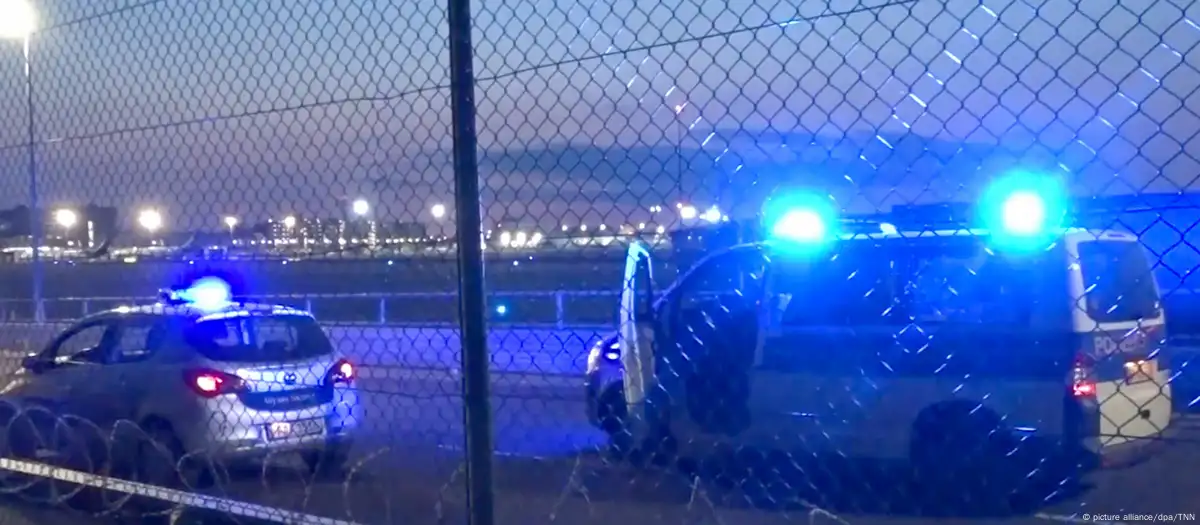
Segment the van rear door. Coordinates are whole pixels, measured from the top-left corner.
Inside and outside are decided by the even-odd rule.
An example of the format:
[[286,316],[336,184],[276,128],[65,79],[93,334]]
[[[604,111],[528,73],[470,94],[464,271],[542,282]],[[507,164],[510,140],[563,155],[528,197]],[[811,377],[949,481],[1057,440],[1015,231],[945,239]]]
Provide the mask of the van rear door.
[[1068,252],[1079,262],[1072,276],[1072,295],[1075,299],[1072,317],[1076,334],[1080,334],[1080,358],[1094,388],[1098,411],[1101,446],[1106,447],[1159,436],[1171,421],[1171,391],[1168,383],[1169,373],[1162,365],[1167,362],[1159,357],[1166,338],[1164,316],[1159,291],[1145,250],[1136,237],[1122,233],[1107,232],[1068,237]]

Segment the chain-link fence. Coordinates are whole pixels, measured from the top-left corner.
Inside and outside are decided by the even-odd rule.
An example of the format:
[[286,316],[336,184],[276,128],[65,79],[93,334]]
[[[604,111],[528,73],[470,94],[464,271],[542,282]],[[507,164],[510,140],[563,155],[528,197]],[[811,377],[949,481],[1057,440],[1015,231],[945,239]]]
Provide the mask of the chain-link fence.
[[0,2],[0,136],[0,344],[5,364],[1,474],[5,524],[61,520],[225,517],[295,523],[684,523],[1056,521],[1196,521],[1200,431],[1190,407],[1200,388],[1188,361],[1198,350],[1194,179],[1200,175],[1200,6],[1175,0],[654,1],[433,0]]

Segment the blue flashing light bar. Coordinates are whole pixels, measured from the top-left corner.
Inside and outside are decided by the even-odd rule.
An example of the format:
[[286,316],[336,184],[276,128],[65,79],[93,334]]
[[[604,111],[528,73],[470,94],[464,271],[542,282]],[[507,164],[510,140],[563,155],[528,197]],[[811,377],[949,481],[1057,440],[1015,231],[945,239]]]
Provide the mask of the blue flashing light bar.
[[167,290],[163,292],[164,298],[169,304],[189,305],[203,311],[215,311],[229,305],[232,301],[232,292],[229,284],[218,277],[203,277],[190,284],[187,288],[176,290]]

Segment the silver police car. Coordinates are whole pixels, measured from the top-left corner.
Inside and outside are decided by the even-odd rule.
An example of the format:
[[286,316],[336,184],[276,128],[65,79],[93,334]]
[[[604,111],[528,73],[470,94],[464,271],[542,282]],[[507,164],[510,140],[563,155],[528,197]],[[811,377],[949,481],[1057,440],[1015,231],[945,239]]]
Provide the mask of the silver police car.
[[[192,301],[185,295],[167,294],[158,305],[118,308],[86,317],[61,333],[43,351],[29,356],[0,395],[11,405],[53,414],[61,426],[65,415],[84,421],[98,430],[142,434],[133,458],[124,458],[140,480],[167,483],[179,481],[184,458],[203,458],[203,464],[228,466],[261,460],[278,452],[297,452],[314,472],[340,471],[362,414],[355,385],[356,367],[337,351],[310,313],[284,306],[221,301]],[[153,461],[166,453],[168,461]]]

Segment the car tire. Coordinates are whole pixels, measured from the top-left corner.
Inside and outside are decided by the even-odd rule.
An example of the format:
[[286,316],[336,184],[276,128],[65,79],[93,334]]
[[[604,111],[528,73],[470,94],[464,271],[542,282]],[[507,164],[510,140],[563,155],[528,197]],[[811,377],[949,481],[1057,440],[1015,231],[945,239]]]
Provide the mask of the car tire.
[[677,440],[665,429],[657,429],[648,437],[639,443],[631,433],[627,423],[628,414],[622,385],[618,383],[606,389],[597,402],[597,420],[601,429],[607,436],[606,452],[608,457],[615,462],[628,463],[639,467],[651,465],[658,466],[667,466],[674,462],[679,450]]
[[181,488],[185,489],[201,488],[211,484],[212,479],[210,470],[201,457],[188,456],[181,441],[170,424],[159,419],[149,419],[141,425],[143,434],[137,443],[134,463],[137,481],[172,488]]

